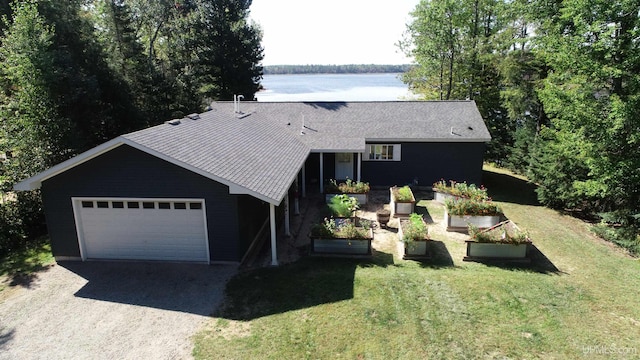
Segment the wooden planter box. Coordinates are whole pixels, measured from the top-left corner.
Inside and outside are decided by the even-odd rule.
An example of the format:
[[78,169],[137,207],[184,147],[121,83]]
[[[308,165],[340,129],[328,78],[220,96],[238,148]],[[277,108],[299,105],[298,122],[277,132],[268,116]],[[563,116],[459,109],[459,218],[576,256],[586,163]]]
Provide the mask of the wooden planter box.
[[366,239],[347,239],[325,238],[311,238],[311,249],[314,254],[359,255],[372,255],[372,248],[371,244],[373,239],[373,230],[370,228],[370,238]]
[[529,243],[514,244],[506,243],[483,243],[469,240],[465,242],[467,246],[466,257],[462,259],[466,261],[475,260],[519,260],[526,261],[529,245]]
[[430,243],[430,238],[425,238],[420,240],[416,240],[408,242],[403,241],[404,235],[403,229],[403,225],[409,221],[400,219],[399,223],[398,234],[399,241],[398,242],[398,252],[405,258],[421,258],[430,257],[429,247]]
[[501,218],[500,215],[483,216],[461,215],[450,215],[445,209],[445,220],[446,226],[447,231],[453,231],[468,232],[468,225],[471,224],[481,229],[489,228],[499,223]]
[[[360,205],[364,205],[368,203],[368,193],[343,193],[349,197],[353,197],[357,199]],[[332,198],[337,195],[341,195],[341,193],[328,193],[326,194],[325,195],[326,203],[328,204],[330,203]]]
[[412,192],[411,194],[412,200],[408,201],[404,201],[402,202],[395,200],[394,193],[394,188],[390,188],[390,208],[392,217],[407,217],[414,212],[415,206],[415,198]]

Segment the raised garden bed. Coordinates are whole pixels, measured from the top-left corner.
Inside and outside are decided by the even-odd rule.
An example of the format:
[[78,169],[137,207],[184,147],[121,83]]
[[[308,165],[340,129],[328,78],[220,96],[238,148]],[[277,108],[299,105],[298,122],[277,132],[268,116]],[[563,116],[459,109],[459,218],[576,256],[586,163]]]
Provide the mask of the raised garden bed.
[[490,201],[457,198],[455,199],[447,199],[445,202],[445,222],[447,231],[467,232],[469,225],[482,229],[489,228],[499,223],[503,215],[501,209],[495,204]]
[[390,204],[391,216],[396,217],[407,217],[414,212],[416,200],[409,186],[406,186],[399,188],[396,186],[390,188]]
[[475,184],[468,185],[466,182],[459,183],[454,181],[449,181],[449,186],[443,179],[433,184],[432,188],[434,192],[434,201],[444,204],[447,199],[468,199],[478,201],[485,201],[489,199],[486,189],[482,186],[478,188]]
[[368,220],[360,220],[358,226],[356,226],[357,221],[350,219],[325,219],[322,223],[312,226],[310,235],[311,243],[311,254],[357,255],[372,255],[372,250],[371,242],[375,236]]
[[467,250],[463,261],[481,261],[494,260],[507,261],[530,262],[530,260],[527,256],[529,247],[531,241],[527,233],[522,231],[512,222],[507,220],[485,230],[481,230],[476,227],[470,226],[468,231],[473,239],[466,241]]
[[332,179],[328,183],[325,188],[325,198],[327,203],[330,203],[332,199],[335,195],[345,194],[349,197],[353,197],[357,199],[360,205],[364,205],[368,203],[368,196],[370,189],[369,183],[354,181],[348,178],[345,182],[337,183],[337,181]]
[[343,194],[349,197],[352,197],[356,199],[360,205],[364,205],[368,203],[368,193],[363,194],[355,193],[329,193],[325,194],[325,199],[327,204],[331,203],[332,199],[337,195],[341,195]]
[[501,219],[501,215],[451,215],[445,211],[445,217],[446,231],[468,232],[468,225],[473,225],[479,228],[484,229],[489,228],[499,223]]
[[408,219],[399,219],[398,236],[398,249],[403,258],[430,258],[430,239],[428,235],[428,230],[426,222],[423,220],[422,216],[412,213]]

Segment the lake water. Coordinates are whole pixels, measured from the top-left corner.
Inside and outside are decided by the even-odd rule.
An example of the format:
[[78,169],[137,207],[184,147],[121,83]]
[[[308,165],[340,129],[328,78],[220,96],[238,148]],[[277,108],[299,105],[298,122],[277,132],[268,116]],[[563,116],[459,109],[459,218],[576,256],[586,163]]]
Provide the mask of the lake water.
[[262,84],[265,89],[256,94],[257,100],[262,102],[301,101],[381,101],[404,100],[413,98],[407,87],[399,78],[399,74],[304,74],[282,75],[264,75]]

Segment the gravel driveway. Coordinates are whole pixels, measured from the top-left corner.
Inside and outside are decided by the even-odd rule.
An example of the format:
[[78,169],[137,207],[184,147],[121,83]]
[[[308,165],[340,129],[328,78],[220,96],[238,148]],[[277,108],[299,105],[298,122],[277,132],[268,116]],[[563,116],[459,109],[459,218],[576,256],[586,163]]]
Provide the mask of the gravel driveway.
[[192,345],[191,337],[203,324],[222,300],[225,283],[237,270],[237,266],[145,263],[90,262],[59,263],[42,272],[26,287],[12,290],[9,296],[0,302],[0,359],[180,359],[191,358]]

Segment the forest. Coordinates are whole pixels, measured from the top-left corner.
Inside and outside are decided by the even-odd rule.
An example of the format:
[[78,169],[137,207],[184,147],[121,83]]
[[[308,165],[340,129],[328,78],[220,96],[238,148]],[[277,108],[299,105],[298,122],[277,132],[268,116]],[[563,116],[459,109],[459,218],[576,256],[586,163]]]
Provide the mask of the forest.
[[399,46],[417,63],[402,77],[411,90],[426,100],[474,99],[493,137],[484,159],[525,175],[537,186],[537,195],[542,204],[592,221],[594,233],[628,249],[635,254],[640,254],[640,103],[640,7],[637,1],[603,0],[422,0],[412,13],[406,34]]
[[329,65],[319,65],[269,65],[263,67],[263,72],[265,75],[274,74],[349,74],[372,73],[403,73],[409,70],[412,65],[390,65],[368,64]]
[[18,1],[0,0],[0,239],[0,256],[23,247],[46,233],[39,191],[12,193],[13,184],[121,134],[203,110],[213,100],[230,100],[233,94],[242,94],[246,100],[253,100],[263,73],[402,71],[405,84],[425,100],[474,99],[494,139],[487,147],[486,160],[525,176],[536,185],[540,203],[591,221],[594,233],[640,255],[640,50],[640,18],[638,2],[613,0],[422,0],[410,15],[405,36],[397,46],[415,61],[409,66],[394,67],[363,65],[325,66],[276,66],[263,68],[262,31],[249,17],[250,0],[36,0]]
[[0,128],[0,256],[23,247],[46,232],[39,191],[13,193],[13,184],[119,135],[203,110],[212,100],[231,100],[234,94],[242,94],[247,101],[253,99],[262,75],[261,29],[247,19],[251,0],[28,0],[0,1]]

